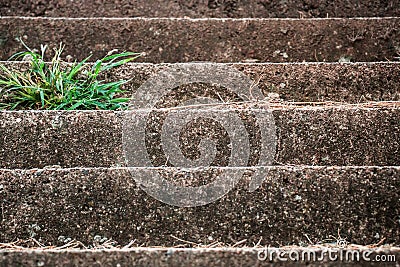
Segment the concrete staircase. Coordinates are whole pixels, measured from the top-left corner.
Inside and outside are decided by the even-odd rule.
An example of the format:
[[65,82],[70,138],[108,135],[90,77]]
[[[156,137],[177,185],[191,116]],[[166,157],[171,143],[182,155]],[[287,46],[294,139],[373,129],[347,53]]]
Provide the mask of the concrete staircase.
[[[310,265],[400,266],[400,108],[400,5],[399,1],[263,1],[103,1],[10,1],[0,6],[0,59],[4,60],[23,48],[15,38],[20,37],[32,48],[44,43],[54,47],[61,41],[66,44],[65,54],[79,61],[92,52],[95,59],[114,49],[146,53],[135,62],[108,73],[106,80],[131,79],[125,88],[130,98],[154,75],[171,68],[182,68],[210,61],[239,72],[253,80],[261,98],[246,100],[218,85],[199,83],[177,87],[160,101],[151,113],[134,109],[135,118],[151,114],[145,129],[147,153],[152,162],[151,166],[132,165],[127,159],[126,124],[132,111],[0,111],[0,266],[265,266],[274,263],[279,266]],[[180,140],[188,146],[180,148],[189,156],[201,152],[198,130],[214,132],[223,145],[212,164],[193,170],[173,165],[160,147],[164,120],[184,100],[194,96],[216,98],[220,103],[207,110],[201,106],[181,111],[219,114],[228,110],[240,115],[249,134],[250,159],[242,166],[229,165],[229,136],[212,123],[194,124]],[[138,183],[137,177],[153,177],[154,171],[173,184],[197,187],[214,181],[224,171],[243,174],[232,190],[212,203],[191,207],[179,207],[166,204],[147,194],[146,187]],[[260,124],[249,114],[255,110],[263,116],[272,116],[276,138],[272,164],[260,164],[262,145]],[[261,260],[259,256],[267,250],[313,252],[322,260],[280,261],[276,258]],[[348,252],[370,252],[371,261],[331,261],[324,252],[327,248]],[[255,172],[264,170],[263,182],[256,190],[248,192]],[[23,68],[25,63],[9,62],[10,67]],[[377,262],[377,257],[390,259],[385,262]],[[245,94],[253,95],[253,86]]]

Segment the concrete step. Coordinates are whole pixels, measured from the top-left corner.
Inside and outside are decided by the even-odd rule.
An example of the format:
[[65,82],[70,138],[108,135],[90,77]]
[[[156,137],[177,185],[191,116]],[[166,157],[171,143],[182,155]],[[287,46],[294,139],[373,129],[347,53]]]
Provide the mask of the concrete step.
[[[145,248],[97,250],[40,250],[4,251],[0,252],[0,266],[99,266],[221,266],[241,266],[245,267],[260,266],[294,266],[373,266],[395,266],[399,264],[400,248],[373,248],[359,247],[344,250],[323,248],[319,247],[313,248],[294,247],[285,249],[271,248],[199,248],[195,249],[181,248]],[[278,260],[278,254],[283,260]],[[344,260],[339,260],[342,254]],[[294,259],[305,259],[298,261]]]
[[[376,266],[377,255],[391,257],[388,266],[399,265],[400,225],[400,156],[400,64],[394,62],[400,60],[399,0],[351,2],[269,1],[137,1],[133,4],[126,1],[12,1],[0,5],[0,61],[24,49],[16,39],[20,38],[32,48],[39,48],[41,44],[50,44],[50,50],[62,42],[67,43],[65,54],[79,61],[91,54],[94,61],[113,49],[143,52],[144,56],[137,60],[146,64],[129,64],[107,74],[106,79],[132,79],[125,87],[130,97],[150,76],[171,65],[151,63],[206,61],[229,63],[256,81],[265,99],[210,108],[215,116],[228,110],[239,116],[248,134],[240,146],[232,144],[231,136],[212,123],[203,122],[191,124],[178,140],[184,144],[199,144],[181,148],[183,155],[203,157],[202,133],[207,130],[219,138],[211,167],[179,168],[169,156],[162,132],[165,126],[174,125],[168,117],[177,113],[181,117],[189,111],[175,109],[176,102],[194,94],[232,101],[236,97],[220,87],[198,84],[179,89],[157,103],[158,110],[110,111],[0,111],[0,266],[65,266],[139,265],[168,266],[263,266],[272,263],[258,258],[267,249],[282,252],[287,248],[299,252],[313,251],[324,257],[323,266],[337,264],[328,259],[325,249],[368,252],[373,262],[352,260],[351,266]],[[150,183],[158,178],[175,187],[198,188],[208,197],[205,186],[210,184],[229,189],[220,199],[193,207],[180,207],[169,205],[151,190],[161,190],[163,195],[175,196],[173,190],[165,192]],[[274,158],[262,165],[263,130],[271,134],[276,130],[276,147],[272,141]],[[129,119],[145,121],[143,151],[135,134],[126,138]],[[230,166],[230,147],[245,149],[247,143],[250,155],[244,165]],[[148,154],[151,165],[132,164],[132,152],[134,164],[144,150]],[[231,187],[220,183],[221,174],[238,178]],[[6,62],[14,68],[24,68],[26,63]],[[22,239],[40,246],[31,250],[22,248],[28,246]],[[294,264],[274,258],[272,262],[285,266]],[[308,259],[298,265],[320,264]],[[268,128],[259,119],[271,120]],[[188,112],[204,113],[203,107]],[[367,246],[347,245],[348,241]],[[236,134],[239,125],[233,124],[232,128]],[[343,240],[345,248],[337,246]],[[152,180],[144,183],[142,177]]]
[[[301,102],[326,102],[330,101],[352,103],[356,104],[371,101],[400,101],[400,63],[380,62],[373,63],[368,63],[249,63],[215,64],[233,67],[255,81],[265,97],[272,93],[279,94],[275,100]],[[124,96],[130,98],[144,82],[161,71],[178,66],[178,64],[131,63],[120,67],[109,72],[105,78],[110,81],[131,79],[123,88],[128,91]],[[27,67],[27,63],[15,62],[1,62],[11,69],[21,70]],[[194,90],[189,83],[185,88]]]
[[[292,107],[279,104],[271,107],[276,130],[277,142],[275,164],[334,165],[381,165],[399,165],[400,135],[400,111],[398,102],[374,105],[345,105],[313,107]],[[130,114],[135,114],[143,119],[149,114],[147,110],[135,111],[17,111],[13,112],[7,111],[0,112],[0,167],[5,168],[41,168],[52,165],[58,165],[64,167],[99,167],[124,166],[122,144],[123,126]],[[166,109],[151,112],[152,118],[146,127],[146,137],[151,143],[146,144],[149,154],[160,160],[153,163],[160,167],[166,160],[158,148],[157,137],[161,136],[160,126],[162,128],[166,115],[170,116],[171,110]],[[249,133],[258,129],[251,116],[243,119]],[[233,112],[253,112],[243,108],[235,107]],[[192,147],[188,153],[197,153],[197,147]],[[250,144],[252,148],[258,147],[255,142]]]
[[[132,170],[137,174],[152,174],[156,171],[178,181],[184,177],[187,170],[174,168],[97,168],[8,170],[0,169],[0,243],[11,242],[16,240],[33,238],[45,245],[65,245],[64,240],[78,240],[87,245],[102,239],[111,239],[123,245],[135,240],[136,244],[147,246],[173,246],[181,244],[183,240],[197,244],[209,244],[216,241],[231,245],[246,238],[246,245],[253,246],[262,238],[260,245],[280,246],[287,245],[315,244],[332,236],[340,236],[349,242],[364,245],[376,243],[384,239],[385,244],[400,245],[400,226],[400,167],[375,167],[369,166],[353,167],[272,166],[268,168],[262,186],[253,192],[248,191],[253,168],[248,168],[236,187],[220,199],[207,205],[188,208],[180,208],[166,204],[148,195],[136,182]],[[209,170],[219,172],[223,168],[213,168]],[[211,176],[198,174],[204,179]]]
[[138,0],[134,2],[125,0],[119,1],[115,0],[111,1],[90,1],[78,0],[56,1],[52,0],[42,1],[35,0],[27,1],[22,1],[10,0],[0,5],[0,16],[35,16],[58,17],[266,17],[290,17],[294,18],[305,17],[375,17],[396,16],[400,15],[399,0],[383,1],[375,1],[369,0],[360,2],[354,1],[346,1],[342,0],[333,2],[329,1],[301,1],[297,0],[277,1],[236,0],[232,1],[219,1],[215,0],[203,1],[186,1],[182,0],[176,1],[169,0],[165,1],[157,0]]
[[134,18],[40,18],[18,17],[0,17],[0,32],[1,40],[0,59],[6,60],[14,53],[23,49],[22,45],[15,39],[20,36],[31,48],[40,48],[40,44],[48,44],[52,48],[62,41],[68,44],[64,51],[75,59],[82,59],[93,53],[93,59],[102,57],[112,49],[126,50],[147,53],[138,61],[147,62],[187,62],[198,61],[231,62],[253,61],[268,62],[336,62],[340,60],[365,61],[398,61],[400,31],[397,26],[400,22],[400,18],[311,19],[212,19]]

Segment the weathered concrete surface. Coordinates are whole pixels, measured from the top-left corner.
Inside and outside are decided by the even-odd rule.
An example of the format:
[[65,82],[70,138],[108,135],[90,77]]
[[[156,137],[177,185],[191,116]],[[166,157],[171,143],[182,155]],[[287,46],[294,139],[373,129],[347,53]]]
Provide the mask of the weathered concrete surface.
[[147,53],[139,61],[156,63],[165,62],[189,62],[193,61],[238,62],[249,60],[257,60],[261,62],[300,62],[304,61],[319,62],[337,62],[341,57],[349,58],[353,61],[393,61],[399,56],[400,22],[400,18],[319,19],[207,19],[147,19],[143,18],[129,19],[109,19],[103,18],[81,19],[1,17],[0,22],[0,59],[6,60],[14,53],[25,49],[15,38],[20,37],[32,48],[40,48],[40,44],[48,44],[50,48],[57,47],[59,42],[68,43],[65,52],[76,59],[84,59],[93,51],[93,59],[101,57],[113,49],[127,50]]
[[[276,128],[277,140],[277,153],[275,159],[275,164],[336,165],[399,165],[400,137],[400,109],[393,107],[364,108],[349,106],[339,106],[337,107],[278,108],[273,110]],[[4,168],[39,168],[51,165],[59,165],[63,167],[100,167],[123,166],[122,143],[122,133],[126,112],[96,111],[20,111],[16,112],[0,112],[0,166]],[[162,126],[162,119],[169,113],[165,111],[152,113],[154,125]],[[157,143],[149,142],[146,146],[149,154],[157,155]],[[157,129],[149,130],[146,133],[148,140],[152,140],[161,134]],[[249,130],[255,129],[250,120]],[[198,147],[192,148],[197,151]]]
[[325,0],[311,1],[301,1],[297,0],[279,1],[236,0],[222,1],[213,0],[205,1],[189,1],[183,0],[173,1],[169,0],[165,1],[159,0],[137,0],[134,2],[126,0],[101,1],[67,0],[62,1],[48,0],[38,0],[22,1],[10,0],[0,4],[0,15],[5,16],[7,15],[60,17],[186,17],[292,17],[296,18],[303,17],[358,17],[371,16],[375,17],[396,16],[400,16],[400,4],[398,0],[382,1],[346,1],[342,0],[333,2]]
[[[264,249],[246,248],[202,248],[196,249],[174,248],[137,248],[125,250],[68,250],[60,251],[54,250],[46,251],[34,250],[12,251],[0,251],[0,266],[4,267],[9,266],[36,266],[40,265],[47,266],[158,266],[239,266],[247,267],[260,266],[271,266],[272,262],[276,266],[358,266],[362,267],[367,266],[394,266],[399,263],[400,251],[398,248],[369,249],[362,249],[358,250],[361,261],[343,260],[329,260],[328,254],[324,254],[324,249],[312,249],[299,247],[292,250],[292,259],[305,252],[305,260],[297,262],[289,260],[287,262],[281,261],[258,260],[258,254],[260,250],[264,254]],[[377,262],[372,260],[387,258],[392,257],[393,254],[395,261]],[[282,255],[288,255],[291,250],[275,249]],[[350,260],[355,250],[343,250],[343,255],[349,254]],[[367,261],[362,259],[362,252],[370,253],[366,258],[372,261]],[[319,260],[307,260],[307,253],[311,254],[311,259],[321,259]],[[332,253],[332,258],[337,254]]]
[[[45,245],[63,245],[62,239],[71,238],[81,241],[85,244],[93,244],[96,235],[114,240],[123,245],[135,239],[137,244],[148,246],[173,246],[182,243],[173,236],[199,244],[209,244],[216,241],[232,244],[245,239],[250,247],[262,238],[261,245],[273,245],[302,244],[311,242],[316,243],[332,236],[337,236],[339,229],[341,237],[352,243],[363,245],[375,243],[386,237],[385,243],[396,245],[400,245],[400,167],[286,167],[270,168],[262,187],[251,193],[247,191],[251,175],[250,170],[234,189],[222,198],[208,205],[191,208],[179,208],[167,205],[151,197],[138,187],[128,169],[121,168],[105,169],[60,169],[0,170],[0,222],[0,243],[33,237]],[[169,170],[158,170],[173,179],[180,177],[180,171],[175,169]],[[151,169],[138,169],[137,171],[152,173]]]
[[[312,102],[333,101],[351,103],[361,103],[369,101],[400,101],[400,63],[378,62],[380,63],[296,63],[292,64],[282,63],[238,63],[226,64],[242,72],[253,80],[266,96],[270,93],[277,93],[281,101]],[[108,81],[125,80],[132,79],[124,88],[127,92],[125,97],[132,97],[137,89],[152,76],[164,70],[178,67],[176,64],[131,63],[120,67],[107,73],[104,78]],[[9,68],[21,70],[26,68],[26,63],[16,62],[1,62]],[[191,88],[190,84],[185,88]]]

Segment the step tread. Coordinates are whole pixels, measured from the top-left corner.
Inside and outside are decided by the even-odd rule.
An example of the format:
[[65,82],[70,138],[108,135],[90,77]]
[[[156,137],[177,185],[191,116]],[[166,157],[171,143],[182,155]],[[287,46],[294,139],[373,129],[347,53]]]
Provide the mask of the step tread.
[[[256,83],[266,97],[270,93],[278,94],[277,98],[284,101],[309,102],[324,102],[331,101],[351,103],[361,103],[371,101],[400,101],[400,63],[378,62],[380,63],[348,63],[344,64],[338,63],[244,63],[220,64],[237,69]],[[124,88],[128,91],[124,96],[131,97],[140,86],[150,78],[161,71],[178,66],[177,64],[130,63],[107,73],[107,81],[126,80],[132,79]],[[0,62],[9,68],[19,70],[27,67],[27,63],[15,62]]]

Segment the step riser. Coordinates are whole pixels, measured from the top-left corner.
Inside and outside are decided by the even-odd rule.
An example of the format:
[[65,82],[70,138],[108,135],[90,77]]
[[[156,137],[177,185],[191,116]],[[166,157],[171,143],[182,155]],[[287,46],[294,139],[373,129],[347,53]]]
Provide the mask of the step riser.
[[[279,109],[272,111],[275,120],[277,139],[277,145],[275,161],[280,164],[329,165],[364,165],[395,166],[399,164],[400,138],[400,109],[393,108],[383,109],[370,109],[316,108],[314,109]],[[24,112],[0,112],[0,149],[0,168],[40,168],[51,165],[59,165],[63,167],[100,167],[123,166],[122,135],[126,112],[113,112],[79,111],[75,112],[61,111],[36,112],[28,111]],[[153,144],[147,150],[152,151]]]
[[141,0],[133,2],[129,1],[99,1],[93,2],[81,0],[76,0],[67,2],[53,1],[47,1],[45,5],[39,1],[31,1],[27,3],[19,1],[12,0],[0,6],[0,15],[42,16],[53,17],[172,17],[268,17],[290,17],[294,18],[305,17],[357,17],[400,16],[399,1],[375,1],[369,0],[360,2],[338,1],[332,2],[328,1],[312,2],[307,2],[295,0],[290,0],[282,2],[249,0],[245,1],[181,1]]
[[[230,248],[202,249],[185,249],[163,248],[156,249],[142,248],[128,250],[96,251],[26,251],[0,252],[0,266],[35,266],[42,263],[46,266],[93,266],[94,263],[100,266],[170,266],[191,266],[189,267],[197,266],[201,267],[206,266],[239,266],[243,267],[264,266],[271,266],[272,262],[279,266],[316,266],[338,266],[338,264],[343,264],[362,267],[367,266],[382,266],[386,263],[367,261],[370,259],[390,259],[393,255],[396,259],[400,259],[400,251],[397,249],[358,249],[356,254],[354,250],[344,250],[332,249],[329,257],[327,251],[323,249],[312,249],[300,248],[289,250],[270,248],[271,254],[266,254],[275,260],[270,261],[263,258],[265,249],[253,249],[249,248],[241,249]],[[291,253],[291,259],[305,259],[298,262],[289,259],[289,253]],[[392,260],[386,262],[391,266],[397,262]],[[350,259],[355,259],[359,255],[360,260],[346,260],[346,256]],[[334,260],[336,255],[338,259],[343,255],[343,261],[339,260]],[[277,259],[277,255],[281,255],[282,261]],[[311,261],[307,258],[309,254]]]
[[0,18],[0,30],[3,42],[0,58],[4,60],[24,48],[14,38],[22,36],[29,46],[37,48],[44,43],[54,47],[61,41],[67,42],[66,53],[77,59],[83,59],[93,52],[94,58],[102,57],[109,51],[113,49],[127,50],[147,53],[138,61],[151,62],[187,62],[194,61],[237,62],[249,59],[256,59],[262,62],[280,62],[323,61],[336,62],[342,57],[351,57],[353,61],[381,61],[394,60],[398,55],[400,32],[396,25],[400,24],[400,18],[374,19],[353,19],[293,20],[201,20],[179,19],[135,19],[131,20],[109,19],[72,19],[34,18]]
[[[400,63],[373,63],[339,64],[326,63],[310,64],[245,64],[236,63],[228,65],[240,71],[254,81],[266,97],[270,93],[278,93],[280,99],[285,101],[310,102],[333,101],[351,103],[360,103],[370,101],[400,101]],[[151,77],[163,70],[176,67],[176,64],[157,64],[141,63],[139,64],[129,64],[120,67],[107,73],[107,81],[126,80],[133,79],[123,88],[127,90],[126,97],[131,97],[140,86]],[[19,70],[24,69],[28,66],[26,63],[10,62],[3,62],[8,68]],[[187,88],[192,87],[187,84]]]
[[[244,239],[248,239],[248,244],[257,243],[262,236],[263,245],[275,245],[296,244],[308,242],[306,235],[315,243],[340,231],[341,236],[351,242],[362,244],[376,243],[384,237],[386,243],[400,244],[400,190],[400,169],[396,167],[377,168],[371,167],[314,168],[308,167],[275,167],[270,169],[264,182],[259,189],[251,193],[247,190],[250,177],[245,174],[243,179],[234,189],[221,199],[208,205],[192,208],[178,208],[159,202],[140,189],[127,169],[74,169],[44,170],[1,170],[0,176],[1,192],[1,209],[0,242],[4,242],[33,237],[43,243],[60,245],[58,237],[63,236],[79,240],[87,244],[92,243],[95,235],[114,239],[121,244],[126,244],[135,239],[138,244],[165,246],[171,246],[179,243],[172,235],[188,241],[205,244],[215,241],[234,243]],[[142,169],[136,171],[151,172],[151,170]]]

